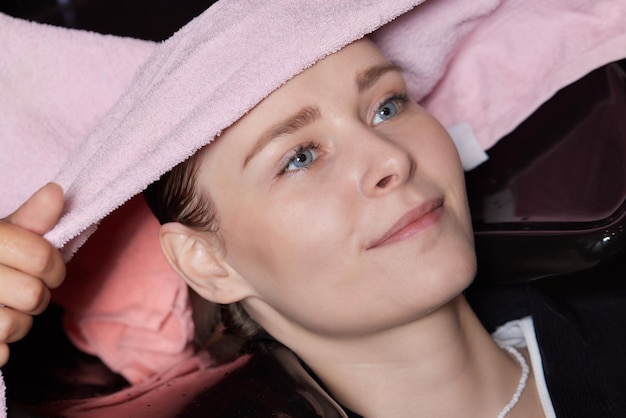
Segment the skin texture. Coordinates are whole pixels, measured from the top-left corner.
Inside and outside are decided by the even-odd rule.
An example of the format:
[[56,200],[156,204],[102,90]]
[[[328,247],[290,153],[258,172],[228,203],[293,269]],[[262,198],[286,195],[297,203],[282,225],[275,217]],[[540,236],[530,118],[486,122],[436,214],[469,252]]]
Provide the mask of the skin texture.
[[63,208],[63,192],[57,184],[48,184],[38,191],[14,213],[0,221],[0,303],[7,306],[0,308],[0,366],[7,362],[9,354],[8,343],[15,342],[25,336],[32,324],[32,316],[44,311],[50,299],[50,289],[55,288],[61,284],[65,276],[65,266],[61,254],[41,236],[51,229],[57,221]]
[[[371,44],[363,41],[323,61],[286,84],[220,137],[206,152],[199,174],[199,187],[210,193],[216,204],[219,226],[219,243],[221,263],[241,284],[235,298],[241,298],[257,320],[327,336],[343,336],[379,331],[413,321],[450,300],[469,284],[474,274],[473,242],[461,169],[456,150],[444,129],[414,101],[394,104],[398,114],[383,121],[374,116],[390,97],[407,93],[401,73],[393,70],[385,73],[372,85],[359,93],[357,80],[367,69],[390,64]],[[410,239],[377,248],[368,248],[409,211],[431,201],[444,200],[440,221]],[[320,114],[317,119],[294,132],[280,135],[260,149],[257,144],[263,134],[288,117],[311,108]],[[310,166],[280,174],[283,168],[298,146],[315,145],[316,158]],[[347,64],[352,63],[353,71],[335,71]]]
[[[204,149],[197,182],[197,190],[210,196],[216,205],[218,232],[197,232],[174,222],[162,226],[160,234],[163,249],[172,266],[203,298],[219,303],[241,302],[248,313],[274,337],[298,354],[324,383],[336,400],[364,416],[496,416],[513,394],[521,372],[518,364],[494,343],[461,294],[476,274],[473,241],[461,167],[455,147],[443,127],[416,103],[407,99],[403,75],[368,40],[359,41],[328,57],[286,83]],[[510,416],[540,416],[536,394],[530,388]]]

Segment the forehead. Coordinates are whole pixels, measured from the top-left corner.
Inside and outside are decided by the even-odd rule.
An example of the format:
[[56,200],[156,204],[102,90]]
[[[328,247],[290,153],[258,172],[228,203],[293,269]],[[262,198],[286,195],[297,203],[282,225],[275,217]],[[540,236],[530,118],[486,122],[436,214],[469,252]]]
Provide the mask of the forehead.
[[316,93],[324,91],[325,87],[329,88],[334,85],[340,85],[350,88],[357,89],[360,81],[358,77],[370,68],[390,63],[388,59],[384,56],[372,41],[365,38],[353,43],[319,61],[315,64],[294,77],[272,93],[226,131],[235,130],[240,126],[260,120],[267,121],[266,117],[262,116],[263,113],[273,113],[273,107],[278,103],[295,105],[302,101],[314,100]]
[[330,92],[337,94],[341,91],[359,91],[359,85],[364,83],[363,76],[370,69],[390,63],[371,40],[364,38],[349,45],[337,52],[326,57],[294,77],[272,93],[249,112],[226,130],[211,144],[205,148],[205,159],[213,159],[212,155],[218,154],[217,159],[222,161],[231,159],[244,160],[244,154],[255,140],[258,135],[274,123],[302,107],[309,105],[315,106],[319,97]]
[[278,96],[282,97],[302,88],[307,88],[312,91],[318,91],[326,84],[349,81],[354,87],[359,83],[358,76],[370,68],[388,63],[390,62],[382,53],[375,44],[365,37],[345,47],[337,52],[326,57],[296,76],[274,92],[257,107],[261,107],[274,97]]

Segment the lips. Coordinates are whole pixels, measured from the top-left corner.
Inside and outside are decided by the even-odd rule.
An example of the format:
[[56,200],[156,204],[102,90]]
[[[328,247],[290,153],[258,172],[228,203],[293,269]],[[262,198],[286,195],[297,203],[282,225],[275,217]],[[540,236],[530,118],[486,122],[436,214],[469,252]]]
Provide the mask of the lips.
[[411,237],[429,227],[435,224],[440,220],[443,213],[443,198],[434,198],[426,201],[409,211],[396,222],[380,237],[367,247],[368,250],[381,247],[404,240]]

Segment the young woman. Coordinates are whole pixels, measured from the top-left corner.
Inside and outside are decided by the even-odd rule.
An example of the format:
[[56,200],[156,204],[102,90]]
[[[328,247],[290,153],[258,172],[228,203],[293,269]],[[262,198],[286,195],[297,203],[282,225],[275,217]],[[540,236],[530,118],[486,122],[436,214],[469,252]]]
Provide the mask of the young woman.
[[[173,267],[198,294],[212,302],[229,306],[249,334],[256,325],[297,354],[339,404],[359,415],[369,417],[396,416],[554,416],[554,410],[571,411],[579,407],[578,390],[556,396],[552,389],[570,385],[553,372],[563,366],[544,355],[549,347],[524,310],[498,330],[494,339],[474,314],[463,294],[475,275],[473,242],[460,161],[451,139],[439,123],[409,97],[400,67],[390,61],[367,39],[354,42],[313,65],[280,87],[194,156],[165,176],[147,194],[152,207],[163,224],[160,234],[163,251]],[[62,205],[59,190],[50,185],[1,225],[5,228],[4,264],[11,277],[26,277],[33,290],[25,303],[15,303],[16,287],[2,292],[0,301],[12,307],[2,314],[7,325],[4,342],[19,338],[28,327],[29,315],[39,312],[47,301],[47,289],[61,282],[63,271],[58,253],[38,237],[54,223]],[[601,351],[594,351],[593,371],[580,367],[581,386],[595,402],[611,404],[600,413],[620,411],[615,396],[598,399],[597,368],[607,377],[603,384],[614,383],[619,369],[607,374]],[[32,247],[41,263],[23,262],[11,255]],[[31,207],[46,211],[45,221],[32,227],[27,223],[42,216],[29,212]],[[576,340],[561,338],[561,351],[579,347]],[[522,336],[514,348],[505,341],[513,333]],[[38,203],[42,195],[53,200],[53,206]],[[210,112],[222,112],[221,106],[210,106]],[[561,310],[545,307],[561,318]]]
[[[363,416],[498,416],[514,397],[519,399],[509,416],[544,416],[532,372],[519,390],[522,367],[514,355],[498,346],[480,324],[462,295],[475,273],[473,240],[460,161],[454,144],[440,124],[408,97],[401,69],[386,59],[371,42],[362,39],[323,60],[282,86],[181,169],[192,174],[193,198],[181,199],[174,190],[187,184],[174,174],[161,190],[172,195],[153,197],[163,224],[160,236],[166,256],[177,271],[200,296],[220,304],[239,303],[252,320],[293,351],[315,372],[336,400]],[[168,203],[190,202],[183,208],[163,207]]]

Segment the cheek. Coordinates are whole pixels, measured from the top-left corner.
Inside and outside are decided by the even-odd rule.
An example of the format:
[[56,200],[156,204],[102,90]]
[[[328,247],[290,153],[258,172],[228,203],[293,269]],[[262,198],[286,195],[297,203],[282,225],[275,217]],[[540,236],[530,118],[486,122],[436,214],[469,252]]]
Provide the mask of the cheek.
[[239,273],[253,281],[257,290],[269,293],[276,287],[294,287],[297,282],[307,280],[332,264],[332,259],[347,249],[346,237],[350,236],[351,227],[347,223],[347,213],[344,199],[326,199],[318,194],[309,194],[283,196],[276,194],[269,199],[267,194],[254,196],[247,192],[246,199],[238,199],[237,204],[231,206],[221,220],[220,228],[227,255],[227,260]]
[[443,127],[437,122],[433,120],[428,129],[420,140],[415,141],[412,147],[417,163],[418,176],[422,175],[438,185],[441,189],[446,191],[447,195],[446,199],[454,209],[459,225],[472,240],[471,222],[467,200],[464,173],[456,146]]

